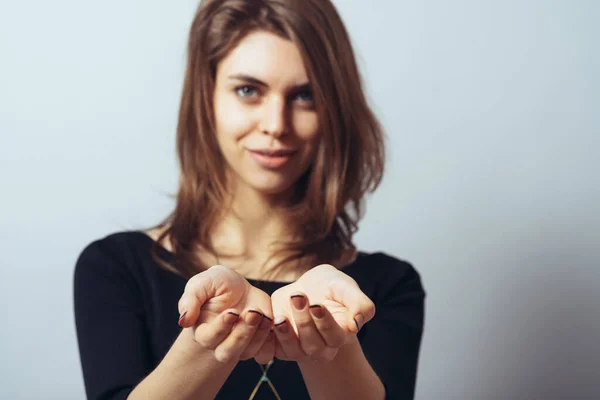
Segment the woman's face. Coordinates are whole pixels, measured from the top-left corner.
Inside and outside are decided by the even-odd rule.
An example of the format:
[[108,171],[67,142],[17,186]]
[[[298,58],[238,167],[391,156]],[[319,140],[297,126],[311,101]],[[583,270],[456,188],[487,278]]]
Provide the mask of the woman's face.
[[235,182],[266,194],[279,194],[290,188],[309,167],[313,161],[319,135],[318,119],[308,79],[300,53],[294,43],[268,32],[257,31],[247,35],[217,66],[214,102],[217,140]]

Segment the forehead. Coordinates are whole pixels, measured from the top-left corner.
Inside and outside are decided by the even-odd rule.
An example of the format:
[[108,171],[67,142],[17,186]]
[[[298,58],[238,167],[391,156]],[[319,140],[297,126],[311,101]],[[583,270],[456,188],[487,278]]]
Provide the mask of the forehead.
[[271,86],[283,86],[305,84],[308,80],[302,57],[296,45],[291,41],[269,32],[261,31],[255,31],[245,36],[239,43],[219,64],[217,74],[219,76],[241,73],[250,75],[267,83]]

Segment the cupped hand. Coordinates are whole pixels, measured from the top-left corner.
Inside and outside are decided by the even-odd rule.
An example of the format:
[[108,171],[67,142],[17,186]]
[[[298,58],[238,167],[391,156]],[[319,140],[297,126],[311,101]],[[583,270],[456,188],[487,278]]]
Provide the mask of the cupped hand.
[[332,360],[341,346],[356,338],[356,334],[375,314],[375,305],[360,289],[356,281],[332,265],[324,264],[313,268],[296,281],[275,291],[271,297],[271,303],[275,318],[275,330],[277,338],[275,346],[275,357],[280,359],[294,361],[323,360]]
[[188,281],[178,305],[180,314],[179,326],[191,330],[193,339],[202,347],[213,350],[216,359],[222,362],[231,362],[248,359],[253,357],[262,364],[268,363],[274,357],[275,339],[271,331],[273,323],[271,300],[268,294],[252,286],[243,276],[224,266],[216,265],[203,272],[196,275]]

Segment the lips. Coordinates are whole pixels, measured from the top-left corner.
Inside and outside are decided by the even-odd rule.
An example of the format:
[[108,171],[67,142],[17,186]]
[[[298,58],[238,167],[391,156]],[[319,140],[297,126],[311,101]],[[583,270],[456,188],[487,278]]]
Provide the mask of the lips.
[[252,150],[248,149],[249,153],[256,163],[262,167],[271,170],[281,168],[291,160],[296,152],[295,150],[281,149],[262,149]]
[[292,155],[296,152],[295,150],[287,149],[257,149],[255,150],[250,150],[250,151],[261,154],[266,156],[275,157],[282,156],[280,157]]

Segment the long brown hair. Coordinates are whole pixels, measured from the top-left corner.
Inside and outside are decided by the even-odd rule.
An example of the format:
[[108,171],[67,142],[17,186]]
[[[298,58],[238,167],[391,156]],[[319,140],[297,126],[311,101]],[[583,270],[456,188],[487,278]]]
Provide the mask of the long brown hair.
[[[285,242],[281,250],[285,256],[278,265],[308,256],[321,263],[337,261],[346,250],[355,250],[352,238],[363,212],[363,200],[366,193],[375,190],[381,181],[384,167],[384,140],[381,126],[367,103],[350,38],[333,4],[328,0],[202,0],[189,31],[188,55],[177,129],[177,150],[181,173],[175,209],[158,227],[164,228],[156,243],[167,238],[176,257],[175,264],[168,264],[184,276],[190,277],[205,268],[198,256],[200,250],[218,255],[210,240],[211,231],[220,218],[226,195],[225,161],[217,144],[212,100],[218,63],[250,32],[260,30],[270,32],[295,43],[302,55],[311,85],[318,115],[321,139],[313,164],[296,185],[298,195],[287,212],[299,233],[293,240]],[[155,244],[152,255],[162,264],[167,262],[158,258]]]

